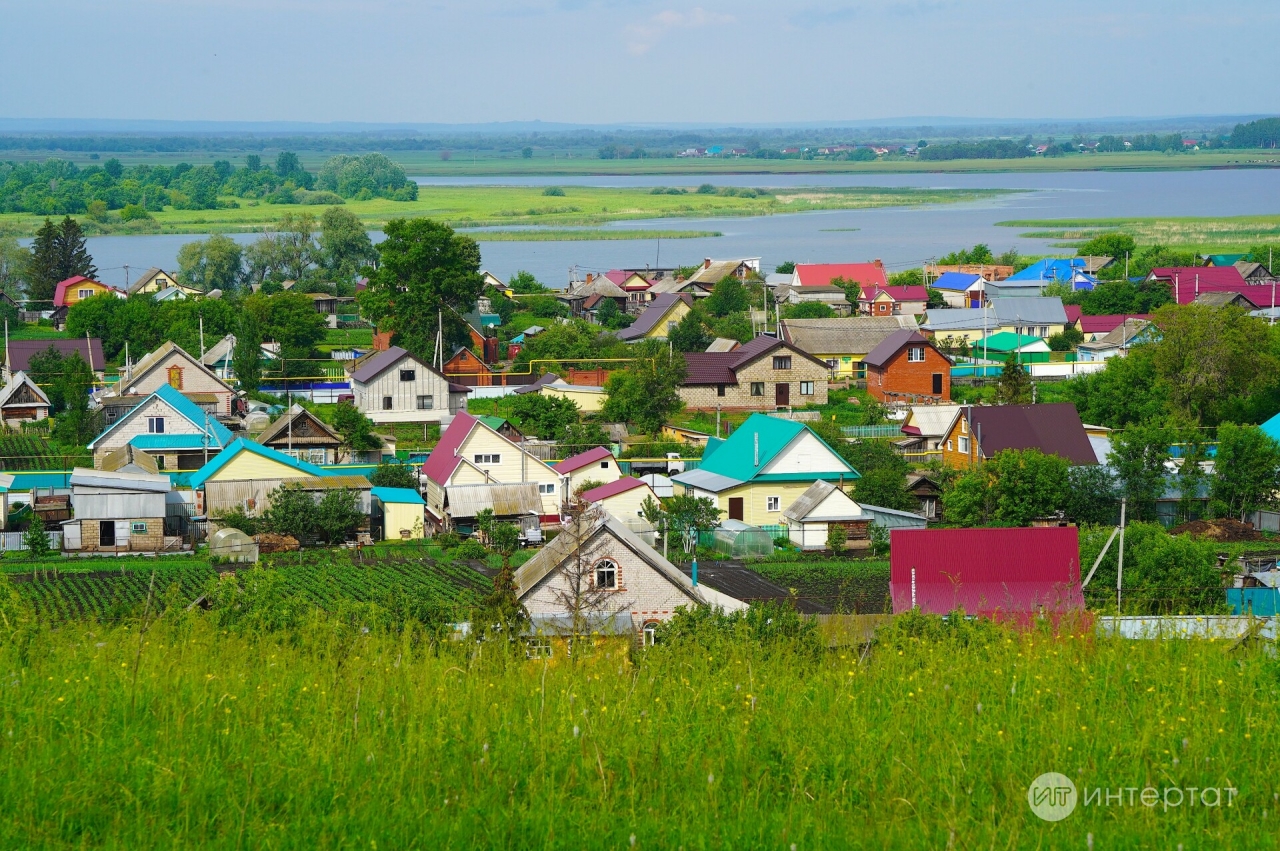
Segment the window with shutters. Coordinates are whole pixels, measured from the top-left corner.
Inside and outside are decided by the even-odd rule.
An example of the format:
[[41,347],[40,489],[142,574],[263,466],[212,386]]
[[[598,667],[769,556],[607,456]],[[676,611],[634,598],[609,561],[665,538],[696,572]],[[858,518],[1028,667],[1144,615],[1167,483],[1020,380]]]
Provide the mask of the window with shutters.
[[170,366],[167,371],[168,379],[168,384],[172,387],[179,390],[183,390],[183,368],[176,366]]

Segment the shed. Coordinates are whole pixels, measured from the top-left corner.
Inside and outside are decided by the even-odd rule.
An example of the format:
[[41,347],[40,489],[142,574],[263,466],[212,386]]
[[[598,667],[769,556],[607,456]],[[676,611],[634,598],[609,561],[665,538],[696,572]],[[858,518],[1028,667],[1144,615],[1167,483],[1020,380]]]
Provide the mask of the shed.
[[156,552],[165,548],[164,529],[167,512],[166,497],[172,486],[168,476],[125,472],[111,472],[75,467],[70,478],[72,489],[71,504],[75,519],[63,524],[65,549],[89,552]]
[[868,536],[869,519],[858,504],[839,488],[826,481],[819,480],[815,482],[783,512],[782,516],[788,526],[790,539],[797,547],[807,550],[816,550],[828,548],[827,537],[832,524],[843,526],[846,532],[845,539],[865,540]]
[[257,562],[259,557],[259,550],[258,546],[249,535],[238,529],[228,527],[220,529],[209,538],[209,551],[211,556],[234,562]]
[[468,534],[474,531],[474,520],[481,511],[488,509],[492,510],[496,520],[518,523],[524,531],[540,528],[540,517],[543,503],[536,482],[529,481],[520,483],[469,485],[450,485],[445,488],[448,514],[459,533]]
[[742,559],[767,557],[773,553],[774,545],[772,535],[764,529],[736,520],[724,520],[714,531],[712,538],[712,546],[716,551],[729,558]]
[[425,517],[424,519],[425,501],[417,490],[408,488],[372,487],[373,509],[373,524],[375,533],[380,531],[382,539],[416,539],[424,537]]
[[647,498],[656,501],[656,493],[644,482],[635,478],[625,477],[581,493],[581,499],[586,502],[598,504],[615,517],[623,518],[641,517],[641,507]]
[[891,592],[895,614],[917,608],[927,613],[944,614],[961,609],[967,613],[1005,617],[1082,610],[1084,605],[1080,581],[1078,536],[1076,527],[1042,527],[1010,529],[895,530],[891,534]]
[[666,499],[674,496],[674,486],[670,478],[662,475],[654,473],[640,476],[639,479],[649,485],[655,494],[660,499]]

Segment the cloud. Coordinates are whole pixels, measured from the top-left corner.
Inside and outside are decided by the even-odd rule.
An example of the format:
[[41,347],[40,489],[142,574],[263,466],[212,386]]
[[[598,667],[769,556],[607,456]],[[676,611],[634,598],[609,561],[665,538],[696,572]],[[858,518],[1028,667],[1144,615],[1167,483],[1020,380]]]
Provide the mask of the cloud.
[[696,7],[687,12],[672,10],[664,10],[643,23],[629,25],[627,29],[628,51],[637,56],[647,53],[670,31],[678,29],[694,29],[708,26],[730,24],[736,20],[733,16],[715,12],[710,12],[700,7]]
[[847,22],[860,17],[890,17],[903,18],[929,14],[947,9],[955,5],[951,0],[898,0],[895,2],[859,3],[825,7],[812,7],[798,11],[789,18],[789,24],[801,28],[818,28]]

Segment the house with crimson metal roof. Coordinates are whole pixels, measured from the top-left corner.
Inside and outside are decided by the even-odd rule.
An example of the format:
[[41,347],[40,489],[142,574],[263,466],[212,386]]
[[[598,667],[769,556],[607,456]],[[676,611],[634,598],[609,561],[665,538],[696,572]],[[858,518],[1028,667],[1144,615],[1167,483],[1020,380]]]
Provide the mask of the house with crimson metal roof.
[[685,353],[686,376],[678,391],[687,408],[695,410],[724,410],[769,411],[796,406],[827,404],[830,368],[827,364],[784,340],[762,335],[732,351]]
[[374,353],[353,364],[350,377],[355,406],[375,423],[423,423],[440,422],[445,416],[465,409],[469,387],[449,381],[447,377],[403,348],[396,346]]
[[1168,286],[1176,304],[1183,305],[1194,302],[1203,294],[1219,292],[1240,293],[1259,308],[1279,307],[1271,282],[1249,283],[1243,276],[1238,268],[1232,265],[1228,266],[1188,267],[1164,267],[1152,269],[1146,279],[1147,283],[1161,282]]
[[891,533],[891,595],[895,614],[917,609],[925,613],[942,615],[961,610],[968,614],[1015,619],[1083,610],[1078,538],[1076,527],[1042,527],[1009,529],[942,529],[932,530],[894,529]]
[[540,522],[555,523],[560,518],[562,477],[556,470],[472,415],[461,411],[456,415],[423,465],[421,475],[427,506],[428,521],[438,530],[455,529],[471,533],[477,513],[487,508],[493,510],[497,518],[537,528]]
[[859,314],[872,316],[917,315],[925,313],[928,298],[928,289],[923,286],[879,286],[871,287],[863,285],[858,302]]
[[942,457],[945,464],[960,469],[968,469],[1006,449],[1019,450],[1035,449],[1045,454],[1058,455],[1074,466],[1096,465],[1097,457],[1074,405],[1069,402],[1035,405],[963,406],[957,412],[942,441]]
[[596,447],[557,462],[554,469],[564,480],[566,494],[573,494],[583,483],[594,482],[601,486],[617,481],[621,476],[617,462],[610,450],[604,447]]
[[626,521],[634,521],[643,516],[641,508],[646,499],[658,500],[650,485],[636,478],[624,477],[584,492],[579,496],[584,502],[597,505],[618,519]]
[[818,435],[801,422],[754,413],[725,440],[707,444],[699,468],[672,475],[672,482],[687,495],[711,498],[728,518],[756,525],[775,525],[783,523],[783,512],[817,480],[848,484],[859,477],[858,472]]

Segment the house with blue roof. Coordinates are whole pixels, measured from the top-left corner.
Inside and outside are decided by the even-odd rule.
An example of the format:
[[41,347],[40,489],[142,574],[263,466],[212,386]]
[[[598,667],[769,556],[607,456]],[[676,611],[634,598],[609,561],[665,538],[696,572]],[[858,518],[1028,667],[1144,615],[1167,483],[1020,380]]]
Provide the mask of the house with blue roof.
[[980,275],[953,271],[943,272],[931,285],[931,288],[939,291],[950,308],[974,308],[981,307],[985,296],[985,285],[989,282]]
[[753,414],[724,441],[707,447],[698,468],[673,475],[672,480],[685,495],[712,499],[728,519],[741,521],[757,526],[782,525],[784,512],[818,480],[848,484],[859,478],[859,473],[820,437],[802,422],[757,413]]
[[217,418],[171,385],[163,384],[125,414],[116,419],[87,446],[93,454],[95,467],[101,470],[103,459],[109,454],[126,446],[130,446],[153,457],[159,469],[194,469],[201,466],[232,442],[233,434]]

